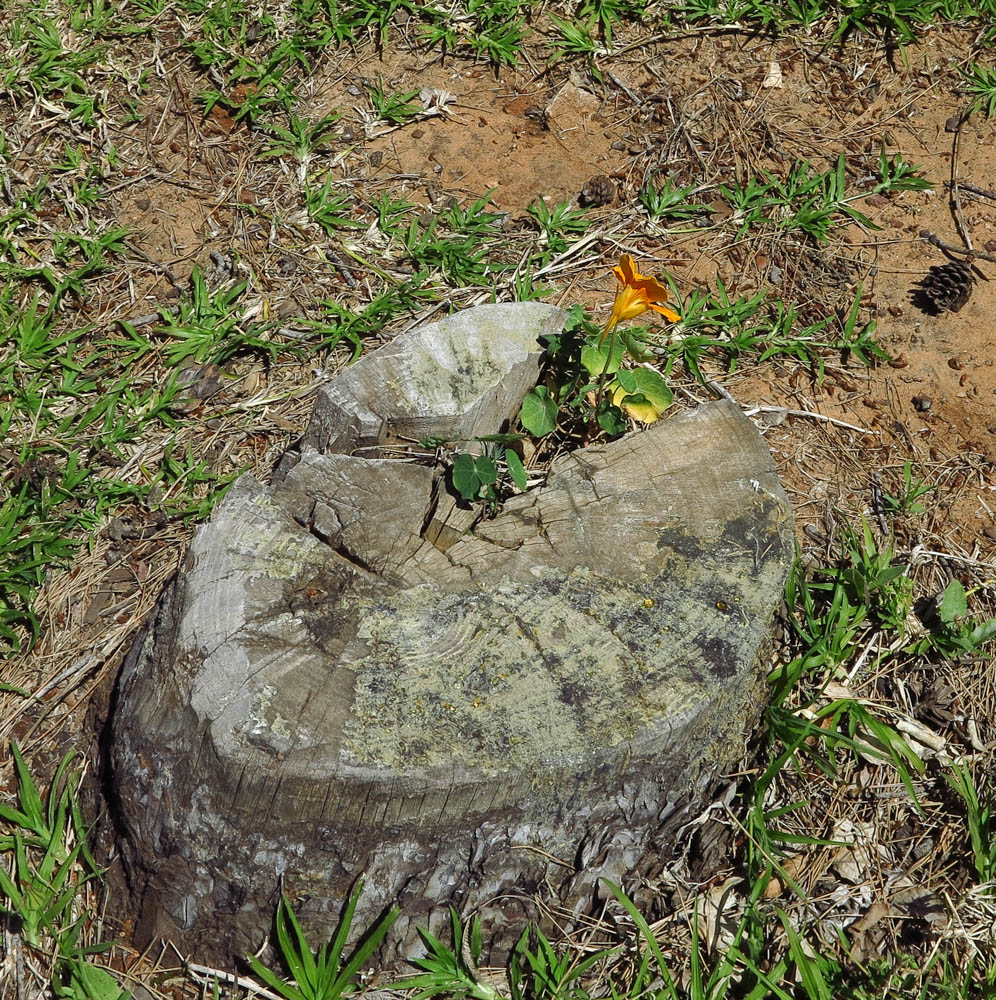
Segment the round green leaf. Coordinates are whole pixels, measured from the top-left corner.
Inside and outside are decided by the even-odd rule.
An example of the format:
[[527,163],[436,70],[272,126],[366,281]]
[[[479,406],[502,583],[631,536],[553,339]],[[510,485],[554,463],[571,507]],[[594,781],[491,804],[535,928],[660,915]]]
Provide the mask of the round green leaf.
[[477,498],[481,483],[476,467],[474,456],[466,453],[461,453],[455,457],[452,469],[452,479],[453,485],[462,498],[469,501]]
[[[607,339],[603,345],[599,348],[597,339],[589,340],[581,350],[581,362],[590,375],[596,378],[600,376],[605,372],[610,374],[618,371],[624,354],[624,345],[620,337]],[[609,358],[609,349],[610,341],[612,341],[612,357],[606,370],[606,363]]]
[[520,413],[520,420],[524,428],[535,437],[541,437],[552,432],[555,428],[558,410],[558,406],[545,386],[538,386],[524,398]]
[[497,469],[492,460],[486,456],[481,456],[476,459],[474,466],[476,475],[480,485],[493,485],[497,480]]
[[673,393],[659,373],[643,367],[626,372],[619,372],[618,380],[629,395],[641,395],[659,411],[663,411],[673,403]]

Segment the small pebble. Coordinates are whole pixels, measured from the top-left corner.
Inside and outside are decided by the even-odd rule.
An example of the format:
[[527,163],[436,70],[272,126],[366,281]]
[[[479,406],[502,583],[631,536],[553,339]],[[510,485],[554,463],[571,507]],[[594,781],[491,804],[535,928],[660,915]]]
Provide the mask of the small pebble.
[[926,412],[930,410],[932,406],[932,399],[928,396],[914,396],[912,399],[912,405],[917,412]]

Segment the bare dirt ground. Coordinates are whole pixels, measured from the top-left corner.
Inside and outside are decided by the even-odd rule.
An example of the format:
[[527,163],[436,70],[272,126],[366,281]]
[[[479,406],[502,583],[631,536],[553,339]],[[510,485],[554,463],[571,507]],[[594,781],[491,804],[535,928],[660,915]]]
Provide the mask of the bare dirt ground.
[[[996,121],[978,112],[957,126],[967,103],[958,74],[974,36],[952,28],[899,51],[857,39],[841,50],[735,32],[701,31],[649,42],[633,27],[631,48],[621,39],[600,84],[565,64],[512,71],[400,48],[342,50],[313,76],[300,115],[345,112],[337,143],[316,154],[361,207],[384,193],[410,200],[429,219],[451,204],[467,205],[487,192],[491,209],[505,214],[510,254],[532,225],[525,209],[537,199],[574,202],[592,176],[607,175],[616,189],[610,203],[592,210],[591,230],[542,276],[559,304],[580,303],[603,319],[615,293],[609,267],[629,252],[647,274],[670,273],[682,294],[723,281],[732,297],[764,288],[815,318],[846,313],[860,285],[864,312],[893,361],[866,367],[852,358],[828,355],[822,380],[800,362],[744,362],[731,374],[718,360],[705,371],[746,407],[770,407],[757,414],[795,507],[802,552],[817,562],[831,552],[842,519],[874,518],[875,491],[898,489],[905,460],[936,489],[924,514],[897,522],[896,554],[917,566],[923,593],[938,593],[953,575],[991,596],[996,568],[996,377],[993,323],[996,262],[979,257],[980,277],[962,310],[934,315],[917,304],[916,285],[945,256],[920,233],[962,246],[947,180],[961,181],[961,214],[975,249],[996,257],[996,195],[972,194],[969,185],[988,190],[996,173]],[[140,126],[111,134],[122,167],[92,216],[130,229],[134,249],[81,307],[84,320],[104,329],[173,307],[195,267],[250,276],[251,309],[295,323],[325,300],[363,306],[388,278],[403,279],[407,264],[371,230],[346,231],[339,247],[308,222],[293,161],[260,157],[261,138],[219,106],[205,116],[194,99],[205,79],[172,44],[168,25],[157,39],[136,42],[135,63],[157,67],[139,101]],[[42,754],[94,743],[120,660],[181,557],[192,527],[139,508],[108,523],[69,568],[51,577],[43,591],[44,633],[35,650],[0,667],[0,680],[39,693],[37,705],[0,694],[0,734]],[[794,873],[823,911],[854,909],[859,954],[938,939],[933,911],[965,887],[963,868],[938,801],[925,819],[909,815],[888,769],[868,761],[850,764],[849,785],[810,787],[810,805],[797,819],[829,837],[846,821],[877,845],[875,861],[830,846],[801,856]],[[322,369],[292,361],[230,363],[177,438],[222,475],[247,468],[263,478],[306,427],[313,391],[349,357],[341,350]],[[852,184],[873,173],[882,142],[934,181],[933,189],[872,198],[861,205],[880,229],[840,225],[823,245],[771,225],[743,233],[715,195],[717,185],[767,170],[781,175],[799,157],[826,169],[844,152]],[[902,678],[850,677],[853,692],[872,701],[891,698],[960,752],[978,752],[992,765],[994,663],[982,657]],[[743,831],[724,818],[724,830],[698,842],[706,885],[673,886],[658,927],[663,931],[689,910],[691,898],[723,887]],[[447,112],[394,128],[374,119],[362,95],[366,82],[379,79],[392,91],[438,87],[454,95]],[[700,188],[695,200],[716,208],[708,226],[655,225],[638,206],[640,187],[652,178]],[[10,173],[30,183],[53,139],[45,128],[21,128]],[[444,310],[486,301],[491,289],[453,289],[448,299],[392,320],[379,339]],[[847,864],[860,868],[860,904],[833,897]],[[683,405],[710,394],[679,367],[671,380]],[[128,464],[150,462],[169,439],[165,433],[144,443]],[[124,923],[120,964],[140,975]],[[164,377],[152,364],[135,375],[136,385]]]

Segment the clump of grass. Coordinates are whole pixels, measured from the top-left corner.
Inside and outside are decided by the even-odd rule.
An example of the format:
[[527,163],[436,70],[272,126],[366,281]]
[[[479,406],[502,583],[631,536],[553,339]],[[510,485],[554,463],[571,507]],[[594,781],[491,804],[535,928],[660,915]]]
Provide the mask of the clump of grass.
[[287,1000],[333,1000],[354,993],[357,975],[384,938],[400,911],[393,907],[364,935],[361,943],[347,959],[343,958],[357,903],[362,892],[361,879],[347,903],[339,924],[330,942],[314,952],[288,900],[283,895],[278,905],[275,921],[279,953],[290,975],[289,979],[270,969],[254,956],[249,959],[252,970],[265,984]]
[[808,161],[796,161],[783,180],[764,170],[758,175],[753,175],[742,185],[736,182],[720,185],[719,192],[732,208],[741,235],[763,223],[773,223],[787,231],[798,230],[822,244],[828,240],[831,229],[841,221],[851,220],[869,229],[879,228],[855,206],[860,200],[875,195],[912,190],[925,190],[933,186],[926,179],[916,176],[919,167],[905,162],[900,154],[890,157],[883,146],[880,152],[876,185],[853,193],[847,189],[846,160],[841,153],[832,169],[822,172],[814,169]]
[[[0,915],[5,916],[6,932],[16,949],[25,948],[53,970],[49,985],[56,996],[68,1000],[120,1000],[126,995],[110,972],[91,960],[111,945],[102,943],[85,944],[85,932],[93,916],[87,905],[86,890],[89,883],[99,880],[103,873],[94,862],[87,845],[87,832],[77,801],[81,774],[73,769],[77,759],[69,752],[61,762],[43,799],[16,743],[10,745],[17,778],[17,804],[0,804]],[[18,995],[25,995],[26,982],[16,983]]]

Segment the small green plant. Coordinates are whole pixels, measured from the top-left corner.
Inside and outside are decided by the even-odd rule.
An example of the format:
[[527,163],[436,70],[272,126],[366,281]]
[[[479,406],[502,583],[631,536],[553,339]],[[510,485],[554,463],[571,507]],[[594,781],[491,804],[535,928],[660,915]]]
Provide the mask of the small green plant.
[[80,776],[70,771],[76,755],[68,753],[58,767],[45,800],[41,797],[17,744],[12,742],[11,750],[18,782],[18,806],[0,805],[0,818],[10,829],[0,836],[0,852],[12,855],[13,871],[0,866],[0,888],[5,898],[3,911],[17,919],[22,937],[32,948],[41,948],[44,934],[58,940],[62,955],[73,953],[66,943],[74,941],[82,915],[73,916],[77,896],[85,882],[101,874],[93,861],[86,844],[86,832],[76,799]]
[[438,271],[449,284],[456,286],[493,286],[496,274],[508,269],[512,266],[490,262],[488,251],[490,241],[501,236],[500,224],[505,216],[488,210],[490,190],[466,208],[456,205],[442,212],[423,227],[418,219],[412,219],[403,238],[409,256],[419,268],[430,274]]
[[644,184],[639,193],[639,199],[651,220],[672,219],[678,221],[693,219],[712,212],[710,207],[689,203],[688,199],[698,190],[696,186],[676,187],[671,180],[667,178],[659,187],[652,178]]
[[324,299],[318,304],[322,312],[319,318],[301,320],[302,325],[312,330],[315,341],[312,349],[318,352],[327,352],[346,342],[351,348],[351,360],[357,360],[363,349],[363,338],[382,330],[387,323],[408,311],[421,307],[434,300],[432,292],[423,289],[420,284],[421,275],[414,280],[407,283],[380,289],[360,312],[353,311],[334,299]]
[[473,20],[473,27],[466,37],[466,43],[473,52],[486,58],[495,65],[514,66],[521,50],[525,32],[525,22],[521,10],[529,8],[525,0],[466,0],[466,12]]
[[278,949],[292,979],[287,979],[270,969],[254,956],[249,957],[251,969],[267,986],[288,1000],[335,1000],[354,992],[356,976],[384,938],[400,911],[394,907],[379,919],[345,962],[343,955],[362,887],[362,879],[347,902],[346,908],[330,942],[314,953],[288,900],[282,894],[275,918]]
[[453,943],[452,949],[426,930],[418,929],[426,948],[426,957],[414,960],[414,964],[423,971],[418,975],[395,984],[394,988],[401,990],[417,990],[413,1000],[425,1000],[442,995],[449,995],[455,1000],[500,1000],[500,995],[496,988],[479,980],[478,965],[482,949],[480,921],[476,916],[472,918],[468,932],[463,928],[458,913],[451,907],[450,911]]
[[60,964],[53,981],[54,994],[58,1000],[129,1000],[131,994],[122,989],[112,974],[105,969],[94,965],[80,958],[74,958]]
[[960,582],[955,579],[950,581],[936,605],[935,613],[928,617],[926,634],[908,646],[907,651],[921,655],[928,652],[934,652],[947,660],[973,654],[993,642],[996,637],[996,618],[974,623],[969,614],[967,592]]
[[258,129],[271,137],[258,154],[263,157],[270,157],[290,155],[302,162],[307,162],[313,153],[328,146],[333,140],[332,130],[341,116],[337,113],[327,115],[313,122],[291,113],[288,117],[288,127],[284,128],[272,122],[263,121],[256,125]]
[[195,267],[192,274],[190,296],[174,311],[161,309],[162,323],[154,331],[168,339],[165,364],[174,368],[189,358],[198,363],[220,363],[241,352],[256,350],[273,355],[277,346],[261,335],[261,329],[255,324],[244,321],[239,301],[247,286],[245,281],[236,282],[212,292],[209,288],[201,270]]
[[455,455],[451,475],[454,488],[465,501],[472,502],[483,500],[492,508],[497,504],[500,492],[505,492],[501,486],[502,472],[506,473],[520,492],[525,491],[528,485],[527,474],[520,458],[512,448],[505,448],[501,470],[495,454],[501,444],[508,440],[509,435],[497,435],[483,439],[487,452],[479,456],[463,453]]
[[951,766],[951,772],[944,777],[962,799],[966,808],[966,819],[975,870],[980,884],[992,883],[996,878],[996,814],[993,809],[993,800],[987,796],[981,800],[975,781],[967,764],[954,762]]
[[868,522],[862,518],[859,533],[847,525],[844,530],[842,543],[845,553],[845,565],[836,571],[827,570],[822,572],[844,588],[845,595],[853,605],[867,607],[870,619],[884,629],[904,634],[913,605],[913,582],[907,574],[908,565],[895,563],[890,543],[879,545],[874,539]]
[[925,190],[931,187],[930,181],[914,175],[920,168],[904,161],[900,154],[890,157],[882,146],[879,158],[878,180],[874,187],[853,193],[847,190],[846,160],[843,154],[839,155],[833,167],[823,172],[817,171],[809,161],[798,160],[792,165],[784,180],[763,169],[760,177],[751,176],[743,186],[736,181],[719,186],[719,192],[732,208],[734,221],[739,224],[738,236],[759,225],[773,223],[786,230],[800,230],[821,243],[826,242],[833,227],[849,219],[869,229],[879,229],[869,217],[856,208],[855,203],[872,195],[910,190]]
[[348,194],[336,190],[336,181],[330,177],[318,188],[306,183],[304,192],[305,204],[310,218],[330,236],[334,236],[338,230],[346,229],[365,228],[365,223],[351,216],[353,202]]
[[585,211],[571,209],[570,204],[566,201],[558,203],[551,209],[542,196],[527,207],[527,211],[535,220],[540,230],[547,251],[538,258],[539,263],[544,264],[554,257],[567,250],[574,238],[578,237],[588,229],[590,222]]
[[126,995],[109,972],[88,962],[88,957],[109,947],[105,944],[80,944],[80,935],[91,916],[83,903],[83,890],[87,883],[103,874],[94,862],[87,845],[87,829],[78,806],[79,773],[71,769],[77,756],[70,752],[62,758],[44,800],[16,742],[10,745],[18,786],[16,805],[0,803],[0,855],[6,856],[0,863],[0,914],[7,916],[10,929],[16,931],[30,949],[43,956],[53,945],[56,957],[52,982],[57,996],[69,1000],[121,1000]]
[[414,90],[402,93],[392,94],[385,90],[382,81],[368,84],[367,91],[371,105],[379,118],[394,125],[400,125],[421,115],[425,110],[421,103],[414,102],[413,98],[418,98],[419,90]]
[[611,47],[613,39],[613,28],[624,19],[639,22],[645,17],[646,5],[642,0],[582,0],[578,12],[578,17],[597,27],[605,41],[607,47]]
[[974,63],[959,70],[967,82],[966,92],[974,95],[973,107],[984,110],[987,118],[991,118],[996,112],[996,67],[987,67]]
[[586,60],[589,72],[597,81],[602,82],[602,75],[595,61],[597,55],[607,55],[609,50],[592,35],[594,23],[578,23],[560,18],[551,14],[551,19],[558,29],[559,36],[554,45],[554,51],[549,59],[551,64],[559,61],[566,57],[581,57]]
[[884,142],[880,148],[878,167],[878,179],[871,191],[861,194],[862,197],[878,194],[886,194],[909,190],[930,190],[934,185],[927,179],[915,175],[923,168],[906,162],[900,153],[888,156]]
[[879,0],[858,0],[844,7],[843,15],[834,36],[834,41],[846,39],[850,34],[857,32],[862,34],[873,35],[883,32],[902,43],[909,43],[915,39],[915,29],[906,15],[920,6],[913,0],[901,0],[897,3],[884,3]]
[[[450,908],[453,946],[446,945],[433,935],[423,930],[419,931],[427,950],[427,956],[413,961],[422,973],[394,985],[395,989],[417,989],[414,1000],[424,1000],[445,995],[457,1000],[501,1000],[502,994],[480,977],[478,966],[482,950],[480,923],[477,917],[472,918],[468,928],[464,928],[456,911]],[[587,997],[580,983],[584,975],[615,952],[615,948],[599,950],[579,960],[568,950],[559,951],[539,929],[527,927],[510,953],[506,967],[510,1000],[526,1000],[531,997],[552,1000]]]
[[877,321],[860,322],[862,290],[859,285],[848,313],[803,324],[798,307],[778,299],[772,301],[763,289],[748,297],[731,298],[724,282],[717,275],[715,291],[695,289],[682,301],[679,297],[675,304],[682,314],[682,336],[664,347],[665,376],[669,375],[676,363],[681,362],[696,379],[704,379],[700,366],[707,357],[716,355],[725,360],[727,371],[735,371],[743,358],[749,357],[760,363],[775,358],[792,358],[813,369],[818,380],[823,377],[825,352],[846,353],[869,367],[878,359],[889,360],[890,355],[873,339]]
[[925,512],[925,508],[918,500],[935,490],[936,486],[928,484],[922,479],[913,475],[911,461],[907,459],[904,464],[902,489],[895,495],[882,490],[881,499],[883,512],[892,516],[915,514],[921,514]]
[[377,226],[386,235],[392,237],[401,237],[409,226],[404,220],[415,208],[414,204],[404,197],[395,198],[385,191],[371,202],[371,206],[377,214]]

